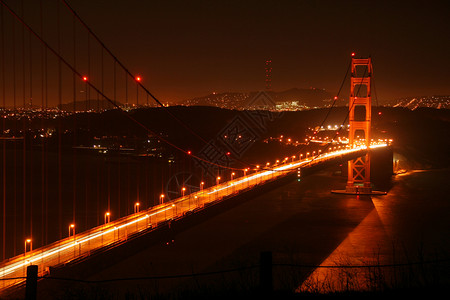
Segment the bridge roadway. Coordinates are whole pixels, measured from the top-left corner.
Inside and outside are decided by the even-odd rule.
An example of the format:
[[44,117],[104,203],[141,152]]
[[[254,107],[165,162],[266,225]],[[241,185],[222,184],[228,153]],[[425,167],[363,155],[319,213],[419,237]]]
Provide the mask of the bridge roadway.
[[[320,164],[349,155],[364,155],[368,149],[364,146],[324,153],[314,157],[295,160],[277,166],[269,170],[262,170],[240,177],[222,183],[150,208],[118,219],[66,238],[6,260],[0,264],[0,292],[10,287],[24,283],[26,275],[26,266],[31,265],[38,265],[38,276],[45,276],[50,267],[60,267],[67,263],[88,257],[92,252],[104,249],[126,241],[130,236],[156,228],[170,220],[182,217],[186,214],[202,208],[206,205],[234,195],[261,184],[278,179],[294,172],[299,168]],[[387,147],[386,143],[378,143],[370,146],[370,148]]]

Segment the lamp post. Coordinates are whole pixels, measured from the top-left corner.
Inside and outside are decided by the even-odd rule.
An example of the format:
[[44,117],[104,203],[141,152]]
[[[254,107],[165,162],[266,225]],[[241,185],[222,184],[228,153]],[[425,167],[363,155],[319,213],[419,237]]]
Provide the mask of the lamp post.
[[165,195],[163,194],[161,194],[159,198],[159,204],[163,204],[164,203],[164,199]]
[[25,240],[24,247],[24,255],[26,255],[27,249],[27,244],[30,244],[30,250],[29,250],[31,253],[32,249],[32,240],[29,238]]
[[216,185],[220,185],[219,184],[221,178],[219,175],[216,179]]
[[182,187],[181,191],[182,189],[182,197],[184,197],[186,189],[185,187]]
[[202,182],[204,181],[200,182],[200,191],[203,191],[204,186],[204,182]]
[[111,216],[110,212],[106,212],[104,217],[105,223],[106,224],[110,222],[110,214]]
[[71,230],[74,237],[75,239],[75,224],[71,223],[73,224],[70,224],[68,229],[69,231],[69,238],[71,235]]
[[134,206],[134,213],[138,213],[139,212],[140,204],[139,202],[136,202]]
[[235,174],[233,171],[231,174],[231,179],[232,181]]

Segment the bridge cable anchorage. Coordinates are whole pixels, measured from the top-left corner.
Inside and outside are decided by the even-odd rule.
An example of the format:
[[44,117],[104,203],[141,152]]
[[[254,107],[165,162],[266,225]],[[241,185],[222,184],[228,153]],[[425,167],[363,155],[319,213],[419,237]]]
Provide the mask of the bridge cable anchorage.
[[88,80],[84,80],[84,76],[79,72],[65,59],[54,49],[36,32],[19,16],[2,0],[0,1],[14,17],[20,21],[40,42],[56,56],[58,57],[61,62],[65,65],[78,77],[82,80],[86,82],[93,90],[103,97],[127,117],[139,126],[174,148],[187,155],[209,164],[222,168],[232,170],[241,171],[243,168],[237,168],[219,164],[210,161],[195,155],[188,151],[181,148],[168,140],[161,135],[157,133],[150,129],[146,126],[130,115],[125,111],[118,105],[93,84]]

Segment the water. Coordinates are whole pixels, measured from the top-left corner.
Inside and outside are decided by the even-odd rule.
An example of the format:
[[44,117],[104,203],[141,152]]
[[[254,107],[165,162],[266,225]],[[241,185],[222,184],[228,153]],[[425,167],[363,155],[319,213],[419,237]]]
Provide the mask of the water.
[[[359,200],[369,203],[371,207],[364,218],[341,240],[338,246],[331,250],[321,264],[322,268],[317,268],[301,286],[300,290],[325,292],[339,290],[368,290],[378,288],[382,285],[390,286],[394,288],[409,286],[420,286],[435,280],[434,274],[444,275],[438,270],[450,264],[450,221],[448,215],[450,211],[449,188],[447,182],[450,170],[420,170],[412,171],[394,177],[393,186],[385,196],[378,196]],[[379,269],[373,268],[362,268],[332,269],[324,267],[333,265],[386,266]],[[440,280],[448,281],[450,277],[446,273]],[[423,264],[419,264],[422,269],[418,270],[416,263],[427,262]],[[404,264],[404,266],[394,268],[389,266]],[[375,280],[378,275],[384,277],[379,281]],[[405,281],[405,275],[412,276]],[[442,262],[430,263],[442,260]]]

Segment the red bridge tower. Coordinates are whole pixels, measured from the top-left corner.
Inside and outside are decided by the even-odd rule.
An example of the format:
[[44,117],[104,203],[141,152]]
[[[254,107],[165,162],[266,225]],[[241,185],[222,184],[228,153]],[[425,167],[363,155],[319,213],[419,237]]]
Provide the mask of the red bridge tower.
[[[356,142],[363,142],[368,147],[370,146],[371,136],[371,85],[372,67],[371,58],[356,58],[352,57],[351,74],[351,84],[349,104],[349,145],[354,146]],[[354,160],[348,161],[348,177],[346,189],[346,193],[365,194],[370,194],[372,191],[370,179],[370,156],[368,152],[364,157],[360,157]]]

